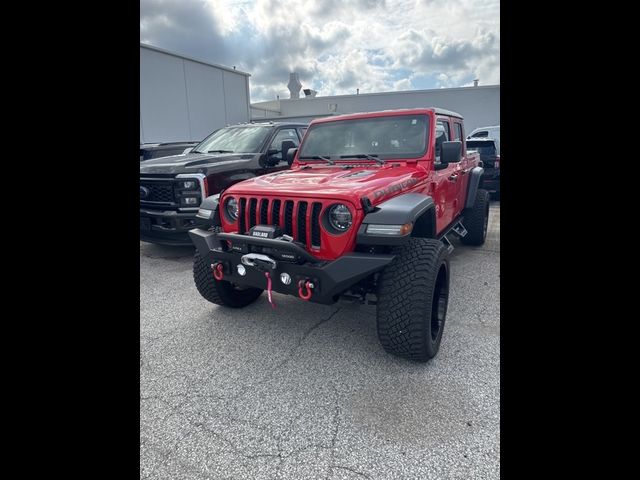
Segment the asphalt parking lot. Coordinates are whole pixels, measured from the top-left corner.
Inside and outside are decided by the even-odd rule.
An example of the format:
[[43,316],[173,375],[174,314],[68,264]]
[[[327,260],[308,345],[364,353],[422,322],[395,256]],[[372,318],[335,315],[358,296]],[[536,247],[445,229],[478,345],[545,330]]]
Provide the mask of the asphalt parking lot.
[[140,244],[140,476],[144,479],[266,478],[381,479],[498,479],[500,446],[499,426],[500,324],[500,203],[491,205],[489,237],[483,248],[465,247],[457,242],[452,257],[451,295],[446,326],[439,355],[428,364],[417,364],[387,355],[376,340],[375,307],[341,303],[331,306],[316,305],[274,293],[277,308],[272,311],[265,295],[244,310],[230,310],[208,303],[196,292],[191,273],[193,249]]

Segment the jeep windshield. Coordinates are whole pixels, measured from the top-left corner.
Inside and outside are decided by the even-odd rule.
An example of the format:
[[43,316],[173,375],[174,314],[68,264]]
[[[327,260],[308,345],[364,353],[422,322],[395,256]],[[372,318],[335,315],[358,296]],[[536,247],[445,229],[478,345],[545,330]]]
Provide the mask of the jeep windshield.
[[299,159],[304,160],[320,160],[324,157],[333,160],[346,160],[350,159],[383,161],[387,159],[416,158],[423,156],[426,152],[428,143],[429,119],[427,115],[397,115],[372,118],[342,120],[316,124],[311,126],[307,132],[299,153]]
[[255,153],[259,152],[261,146],[272,129],[271,127],[261,126],[240,126],[236,127],[227,127],[216,131],[195,147],[191,152],[195,153]]

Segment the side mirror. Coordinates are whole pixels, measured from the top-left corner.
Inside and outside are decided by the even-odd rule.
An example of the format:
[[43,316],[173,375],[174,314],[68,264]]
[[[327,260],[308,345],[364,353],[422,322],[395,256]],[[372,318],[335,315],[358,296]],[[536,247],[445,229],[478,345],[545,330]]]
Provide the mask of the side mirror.
[[288,159],[288,154],[289,150],[297,148],[296,147],[296,145],[293,141],[289,140],[285,140],[281,143],[282,159],[287,161],[290,166],[291,162],[290,163]]
[[287,162],[290,167],[295,157],[297,153],[298,148],[291,148],[287,150],[286,159]]
[[442,143],[440,160],[443,165],[451,163],[456,163],[461,161],[462,157],[462,141],[446,141]]

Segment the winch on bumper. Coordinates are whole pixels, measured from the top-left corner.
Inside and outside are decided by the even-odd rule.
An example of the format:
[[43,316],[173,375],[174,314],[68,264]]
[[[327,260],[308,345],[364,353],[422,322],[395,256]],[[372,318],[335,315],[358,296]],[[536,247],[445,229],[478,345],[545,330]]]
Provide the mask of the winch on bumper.
[[335,302],[340,294],[373,273],[382,269],[393,260],[394,255],[374,254],[351,252],[331,261],[319,260],[298,244],[276,238],[268,238],[228,233],[220,233],[196,228],[188,232],[203,259],[212,266],[212,274],[216,271],[216,278],[238,285],[267,289],[266,271],[272,279],[272,289],[277,292],[296,296],[316,303],[331,304]]

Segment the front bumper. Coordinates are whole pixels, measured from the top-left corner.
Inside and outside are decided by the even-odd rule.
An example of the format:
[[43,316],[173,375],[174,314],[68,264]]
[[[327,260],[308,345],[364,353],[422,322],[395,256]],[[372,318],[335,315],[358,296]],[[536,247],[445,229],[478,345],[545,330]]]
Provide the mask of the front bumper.
[[171,210],[164,211],[144,209],[140,208],[140,239],[144,241],[163,245],[186,246],[193,246],[188,232],[195,227],[203,226],[204,222],[196,216],[197,211],[189,212],[179,212]]
[[[245,235],[212,232],[200,229],[193,229],[188,234],[202,257],[209,264],[214,265],[219,263],[223,265],[224,280],[240,285],[266,289],[267,280],[264,272],[255,267],[245,265],[246,275],[242,276],[237,272],[237,265],[241,264],[241,257],[248,253],[260,253],[268,256],[276,261],[276,269],[268,269],[272,280],[272,290],[284,294],[299,296],[299,282],[311,281],[314,285],[310,301],[325,304],[333,304],[339,295],[370,275],[382,269],[394,259],[393,255],[358,253],[348,253],[332,261],[323,261],[314,257],[298,245],[281,240],[253,237]],[[288,285],[282,283],[279,276],[283,273],[288,273],[293,281]]]

